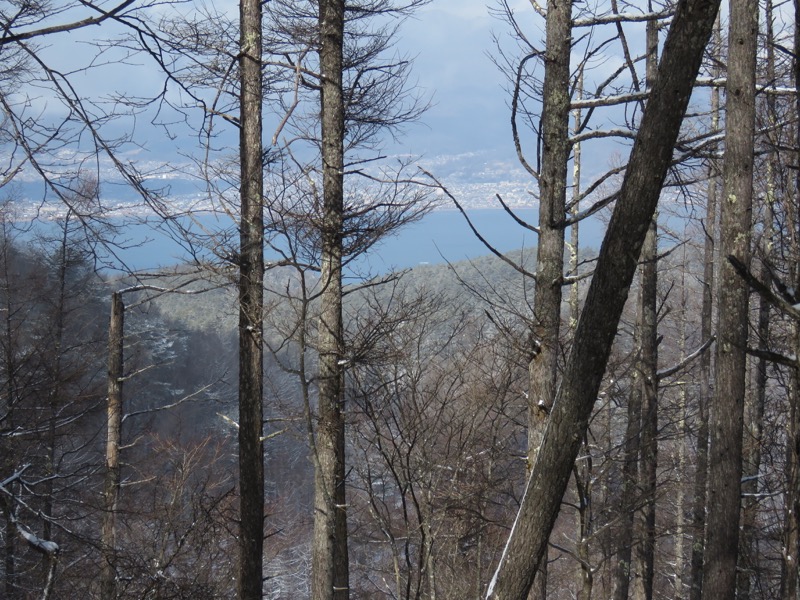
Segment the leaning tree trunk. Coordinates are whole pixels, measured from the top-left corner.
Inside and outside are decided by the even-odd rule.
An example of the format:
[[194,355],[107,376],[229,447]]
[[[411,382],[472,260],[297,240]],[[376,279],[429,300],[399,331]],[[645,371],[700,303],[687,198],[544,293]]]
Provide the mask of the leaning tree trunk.
[[731,3],[726,106],[726,128],[720,232],[720,277],[718,291],[718,341],[716,349],[715,388],[710,414],[711,443],[709,453],[708,500],[703,595],[708,600],[734,597],[736,589],[736,571],[738,548],[742,462],[742,442],[745,384],[749,286],[736,272],[727,258],[732,255],[744,264],[749,264],[752,211],[753,153],[755,113],[755,61],[758,26],[758,0],[738,0]]
[[239,600],[256,600],[262,597],[263,562],[264,492],[263,409],[263,286],[264,274],[262,120],[261,26],[262,22],[262,0],[242,0],[240,6],[240,160],[241,180],[240,187],[239,317],[239,455],[240,513],[239,538]]
[[621,189],[601,250],[560,386],[530,480],[536,484],[527,486],[516,521],[487,595],[492,600],[523,599],[530,589],[556,519],[564,492],[594,405],[648,226],[653,216],[672,155],[673,150],[718,8],[718,0],[684,0],[679,3],[666,41],[657,79],[646,107]]
[[319,9],[320,47],[322,163],[323,175],[323,210],[321,228],[322,260],[321,271],[322,290],[319,323],[319,390],[318,394],[319,418],[315,440],[316,453],[314,533],[312,556],[312,597],[316,600],[342,600],[349,597],[346,500],[345,495],[345,439],[343,379],[342,267],[344,202],[343,197],[344,141],[344,104],[342,87],[344,23],[344,0],[322,0]]

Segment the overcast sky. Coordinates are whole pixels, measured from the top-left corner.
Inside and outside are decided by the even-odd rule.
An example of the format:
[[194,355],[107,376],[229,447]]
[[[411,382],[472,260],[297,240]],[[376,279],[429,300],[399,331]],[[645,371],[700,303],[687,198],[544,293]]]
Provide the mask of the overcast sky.
[[[410,75],[423,96],[431,100],[431,107],[418,122],[407,126],[399,142],[386,147],[389,154],[409,154],[423,157],[428,165],[458,162],[449,172],[459,170],[462,182],[474,175],[483,183],[494,177],[501,182],[520,177],[510,136],[508,95],[504,88],[504,77],[489,56],[495,51],[493,34],[507,34],[507,25],[489,14],[487,3],[495,7],[497,0],[433,0],[404,22],[398,34],[397,51],[415,61]],[[70,79],[84,98],[95,100],[115,93],[144,95],[157,92],[163,83],[163,76],[147,57],[137,57],[122,64],[117,62],[122,55],[113,51],[102,59],[112,64],[83,72],[73,72]],[[128,119],[119,121],[106,135],[132,133],[139,146],[127,146],[127,158],[154,164],[165,161],[180,162],[182,154],[196,153],[197,138],[191,134],[172,140],[164,132],[149,125],[150,118],[143,115],[134,122]],[[38,40],[40,49],[54,67],[66,71],[92,60],[96,36],[112,37],[114,25],[109,23],[100,28],[87,28]],[[25,89],[38,119],[63,109],[45,92]],[[230,10],[237,11],[236,1],[218,0],[213,5],[219,9],[230,5]],[[527,0],[513,0],[525,14],[533,12]],[[477,172],[491,167],[492,176]],[[539,40],[541,33],[536,31],[531,36]],[[104,176],[114,177],[110,167]],[[32,172],[22,179],[36,178]]]
[[415,57],[414,73],[422,89],[432,96],[434,104],[423,118],[423,124],[409,129],[408,144],[411,149],[424,148],[426,153],[449,154],[487,150],[511,149],[509,114],[503,76],[488,55],[494,51],[492,32],[503,29],[504,24],[489,15],[486,0],[435,0],[418,12],[416,17],[406,22],[400,33],[400,48]]

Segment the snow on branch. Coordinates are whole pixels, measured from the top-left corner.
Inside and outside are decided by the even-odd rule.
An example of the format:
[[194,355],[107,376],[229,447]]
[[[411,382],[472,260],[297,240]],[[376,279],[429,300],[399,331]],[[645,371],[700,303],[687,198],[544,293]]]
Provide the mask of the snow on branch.
[[[797,87],[776,86],[765,84],[756,84],[756,93],[763,93],[776,96],[796,95],[798,91]],[[727,86],[727,78],[723,77],[711,78],[713,77],[704,77],[696,79],[696,86],[722,88]]]
[[59,553],[60,549],[59,545],[55,542],[41,538],[33,533],[17,521],[15,517],[12,514],[12,521],[18,533],[28,544],[31,548],[47,556],[57,555]]
[[570,109],[577,109],[602,107],[622,104],[634,101],[638,101],[647,99],[649,93],[645,91],[616,95],[574,100],[570,103]]
[[574,144],[593,139],[613,137],[620,137],[630,139],[635,139],[635,132],[629,129],[611,129],[609,130],[597,130],[589,131],[570,137],[570,143]]
[[598,16],[594,16],[583,19],[577,19],[573,21],[573,27],[577,28],[590,27],[597,25],[623,23],[644,22],[649,21],[666,19],[674,15],[674,10],[667,11],[636,14],[624,13],[609,14]]
[[46,581],[41,596],[42,600],[47,600],[51,597],[55,582],[55,572],[61,547],[54,541],[41,538],[19,522],[17,515],[11,504],[14,500],[14,493],[8,488],[11,484],[20,479],[30,465],[25,465],[0,483],[0,502],[4,516],[9,524],[15,529],[17,533],[32,549],[46,557],[48,564],[48,571]]
[[[570,109],[578,109],[604,107],[613,106],[647,99],[649,92],[645,91],[622,94],[580,99],[573,100],[570,104]],[[797,94],[798,90],[796,87],[781,87],[777,86],[760,84],[756,86],[757,93],[780,96]],[[725,87],[727,83],[727,78],[698,78],[695,85],[702,87]]]

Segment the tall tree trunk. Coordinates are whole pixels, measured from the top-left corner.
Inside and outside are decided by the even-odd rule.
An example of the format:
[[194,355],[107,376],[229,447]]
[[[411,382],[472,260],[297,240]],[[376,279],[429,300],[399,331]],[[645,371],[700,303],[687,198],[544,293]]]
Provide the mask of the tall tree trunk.
[[[570,150],[569,135],[571,26],[572,22],[572,1],[547,0],[545,67],[544,72],[542,118],[542,167],[539,179],[539,229],[532,337],[539,346],[529,365],[529,390],[528,453],[529,466],[535,463],[555,394],[557,378],[564,260],[564,228],[558,224],[565,215],[568,164]],[[533,597],[545,599],[547,591],[546,560],[537,575],[539,582]]]
[[315,477],[315,501],[313,553],[313,582],[312,595],[315,600],[349,598],[346,497],[345,492],[345,441],[343,373],[342,273],[343,231],[344,107],[342,87],[344,19],[344,0],[321,0],[319,8],[321,92],[321,116],[323,187],[321,281],[323,286],[319,327],[319,419],[315,443],[318,465]]
[[[708,458],[709,422],[709,408],[711,400],[711,382],[712,372],[711,352],[704,352],[700,358],[698,410],[698,428],[696,450],[696,464],[692,506],[692,550],[690,566],[689,600],[700,600],[702,596],[703,566],[704,561]],[[712,336],[714,285],[716,251],[718,172],[716,165],[712,163],[709,169],[709,179],[707,193],[706,215],[703,228],[705,234],[703,272],[703,289],[701,315],[701,340],[707,340]],[[717,131],[720,123],[720,94],[718,88],[713,88],[711,94],[712,131]],[[712,53],[718,57],[721,47],[721,26],[718,18],[714,30],[714,37]],[[720,74],[719,67],[715,67],[711,75],[717,78]]]
[[[656,372],[657,368],[657,297],[657,225],[655,216],[649,226],[640,257],[641,269],[639,308],[634,341],[637,353],[627,412],[626,434],[624,443],[623,482],[621,504],[623,508],[618,545],[618,556],[615,574],[614,600],[624,600],[628,597],[631,581],[635,598],[649,598],[652,593],[652,572],[655,511],[654,513],[657,416],[656,410],[657,386]],[[647,87],[651,88],[657,73],[658,34],[656,21],[648,21],[646,41],[647,53],[646,75]],[[637,511],[636,507],[641,504],[642,508]]]
[[239,468],[240,502],[239,553],[239,600],[258,600],[263,596],[264,456],[262,435],[263,425],[263,283],[264,276],[263,191],[264,182],[262,150],[262,4],[261,0],[240,0],[240,160],[241,180],[240,187],[239,320]]
[[537,253],[536,289],[534,299],[533,333],[539,352],[530,363],[529,423],[528,432],[529,460],[533,463],[541,443],[548,414],[555,396],[563,278],[564,242],[564,227],[557,224],[564,218],[566,199],[566,183],[570,148],[569,139],[569,57],[571,46],[571,2],[560,2],[549,0],[548,5],[546,31],[547,39],[542,120],[542,170],[540,176],[539,240]]
[[755,111],[755,62],[758,27],[758,0],[738,0],[731,3],[730,16],[726,110],[726,128],[720,232],[720,276],[718,292],[718,341],[716,349],[715,388],[711,410],[711,441],[709,453],[709,479],[703,595],[708,600],[734,597],[736,589],[736,571],[738,548],[742,462],[742,444],[749,286],[734,270],[727,257],[734,256],[744,264],[749,264],[752,211],[753,155]]
[[[800,367],[796,367],[792,374],[789,398],[789,427],[786,452],[786,494],[784,510],[784,542],[781,578],[781,600],[796,600],[800,575],[800,505]],[[800,0],[794,0],[794,47],[793,66],[794,84],[798,87],[800,80]],[[790,242],[792,246],[793,268],[793,284],[796,290],[800,280],[800,245],[798,241],[800,226],[795,209],[794,213],[795,219],[791,226]],[[794,192],[796,196],[800,195],[800,127],[795,127],[795,170]],[[800,348],[800,324],[794,323],[792,334],[796,355]],[[795,110],[800,112],[800,95],[795,95]]]
[[[636,546],[635,570],[640,576],[634,580],[634,597],[638,600],[651,600],[653,593],[655,545],[655,507],[657,467],[658,431],[657,324],[657,216],[654,215],[649,225],[640,257],[641,269],[641,288],[639,324],[641,341],[641,349],[638,362],[639,382],[642,387],[642,410],[639,479],[639,485],[642,497],[642,507],[637,526],[639,542]],[[646,75],[648,90],[652,88],[658,69],[658,30],[656,21],[648,21],[646,31],[646,44],[647,52]]]
[[103,558],[100,577],[100,591],[102,600],[114,600],[116,596],[117,563],[116,558],[116,525],[117,507],[120,485],[120,470],[119,451],[121,436],[124,366],[123,348],[124,340],[124,305],[121,292],[114,292],[112,296],[110,325],[109,330],[108,367],[107,430],[105,482],[104,486],[104,508],[101,537]]
[[[762,356],[756,360],[755,386],[747,395],[745,402],[743,452],[741,540],[740,545],[741,560],[737,573],[737,599],[748,600],[751,596],[751,586],[753,578],[760,572],[757,532],[757,518],[759,506],[758,497],[764,411],[766,402],[767,380],[767,360]],[[760,277],[761,281],[769,281],[770,274],[767,265],[770,259],[772,245],[774,188],[772,177],[774,164],[767,164],[768,186],[760,250],[761,260]],[[757,334],[759,351],[767,352],[770,332],[769,322],[770,316],[770,305],[766,298],[761,297],[759,301]]]
[[523,599],[530,589],[558,512],[600,385],[643,242],[655,210],[692,89],[718,8],[717,0],[684,0],[679,3],[666,41],[657,79],[644,113],[619,196],[603,243],[562,381],[550,415],[546,432],[530,479],[518,515],[488,592],[488,598],[494,600]]

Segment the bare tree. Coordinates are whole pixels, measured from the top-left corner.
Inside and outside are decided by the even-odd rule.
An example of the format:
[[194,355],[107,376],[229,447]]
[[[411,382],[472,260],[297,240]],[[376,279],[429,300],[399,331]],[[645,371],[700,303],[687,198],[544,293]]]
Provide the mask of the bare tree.
[[239,90],[240,182],[240,237],[238,258],[239,276],[239,474],[240,496],[239,553],[240,567],[238,592],[240,600],[255,600],[263,596],[264,473],[263,420],[263,309],[264,251],[264,152],[262,140],[262,3],[258,0],[245,0],[240,7]]
[[672,151],[718,8],[718,2],[690,1],[679,2],[665,45],[656,80],[643,117],[620,192],[576,332],[575,342],[567,362],[564,379],[551,414],[547,432],[531,477],[537,486],[528,486],[507,546],[487,596],[491,598],[523,598],[530,588],[552,527],[597,393],[641,247],[654,211],[672,155]]
[[323,204],[321,230],[321,271],[322,287],[319,332],[319,418],[315,442],[315,449],[318,465],[315,475],[314,537],[312,573],[312,597],[318,600],[349,598],[349,569],[347,543],[347,520],[345,490],[345,459],[343,373],[342,272],[344,191],[344,145],[345,107],[342,82],[345,15],[345,0],[322,0],[319,9],[320,47],[321,153],[323,189]]
[[[719,285],[718,336],[715,376],[715,391],[710,413],[709,480],[703,591],[703,598],[733,597],[735,593],[738,546],[742,456],[742,437],[746,368],[746,356],[749,288],[726,259],[720,266]],[[731,5],[726,106],[726,130],[720,232],[720,256],[733,256],[745,264],[749,264],[752,200],[755,109],[755,58],[758,29],[758,7],[756,2],[739,2]]]

